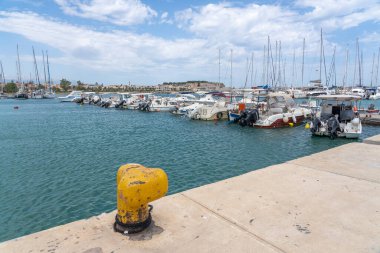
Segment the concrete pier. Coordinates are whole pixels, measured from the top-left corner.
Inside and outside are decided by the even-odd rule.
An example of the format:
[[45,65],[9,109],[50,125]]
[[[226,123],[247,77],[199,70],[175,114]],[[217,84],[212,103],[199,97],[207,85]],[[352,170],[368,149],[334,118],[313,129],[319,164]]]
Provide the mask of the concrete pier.
[[236,177],[169,196],[154,202],[153,218],[154,222],[149,229],[140,234],[125,236],[114,232],[112,228],[115,212],[104,214],[53,228],[23,237],[0,243],[0,252],[79,252],[83,253],[118,252],[300,252],[375,252],[380,253],[380,135],[368,139],[361,143],[352,143],[277,165],[272,166]]

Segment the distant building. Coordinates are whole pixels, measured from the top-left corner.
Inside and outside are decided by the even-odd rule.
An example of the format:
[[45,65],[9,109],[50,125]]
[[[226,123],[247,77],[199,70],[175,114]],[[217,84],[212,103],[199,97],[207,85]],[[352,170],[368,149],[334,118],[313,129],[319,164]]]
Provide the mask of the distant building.
[[189,91],[195,92],[198,91],[214,91],[223,89],[226,86],[222,83],[219,83],[203,81],[187,81],[189,82],[168,83],[158,84],[160,85],[155,86],[155,90],[159,92],[170,92]]

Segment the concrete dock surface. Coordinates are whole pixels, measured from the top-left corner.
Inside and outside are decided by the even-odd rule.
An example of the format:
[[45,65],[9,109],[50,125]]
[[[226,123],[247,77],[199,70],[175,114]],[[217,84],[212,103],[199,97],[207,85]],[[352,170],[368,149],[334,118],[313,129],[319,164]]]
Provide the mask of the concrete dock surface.
[[246,174],[169,196],[153,202],[153,223],[144,233],[133,235],[124,235],[114,232],[112,227],[116,211],[71,223],[1,243],[0,252],[18,253],[23,252],[78,252],[82,253],[121,252],[298,252],[375,252],[380,253],[380,135],[365,140],[361,143],[355,142],[281,164],[254,171]]

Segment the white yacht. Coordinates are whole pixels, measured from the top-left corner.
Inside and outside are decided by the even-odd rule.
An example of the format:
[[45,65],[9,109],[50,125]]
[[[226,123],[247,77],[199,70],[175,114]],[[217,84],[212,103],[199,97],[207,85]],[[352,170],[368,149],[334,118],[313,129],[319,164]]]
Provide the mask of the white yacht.
[[317,99],[321,101],[320,105],[321,107],[310,124],[310,129],[313,135],[318,136],[328,136],[332,139],[337,137],[354,138],[358,138],[362,132],[362,127],[360,118],[358,113],[355,111],[356,107],[356,102],[362,98],[360,96],[344,95],[325,95],[323,96],[318,96]]
[[358,97],[362,98],[364,97],[366,93],[364,89],[362,88],[353,88],[350,93],[349,95],[356,96],[360,96]]
[[59,101],[62,102],[72,102],[77,98],[81,98],[81,97],[83,93],[82,91],[72,91],[71,93],[66,96],[60,97],[58,97]]
[[374,100],[380,99],[380,87],[377,87],[376,92],[375,94],[369,96],[369,99]]

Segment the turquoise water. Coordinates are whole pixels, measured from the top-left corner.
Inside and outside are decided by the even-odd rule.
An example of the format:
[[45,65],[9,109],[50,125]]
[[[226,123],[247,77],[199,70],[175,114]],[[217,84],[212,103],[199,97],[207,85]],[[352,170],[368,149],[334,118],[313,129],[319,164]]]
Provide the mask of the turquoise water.
[[[193,121],[166,113],[146,113],[138,111],[125,111],[101,108],[94,106],[81,106],[71,103],[60,103],[54,100],[0,100],[0,241],[6,240],[112,210],[116,209],[115,184],[115,175],[119,166],[126,163],[140,163],[148,167],[160,167],[165,169],[169,177],[169,194],[174,193],[230,177],[344,144],[350,140],[311,137],[309,131],[301,127],[272,130],[245,128],[235,125],[229,125],[225,122],[213,122]],[[364,126],[362,139],[380,133],[380,128]],[[18,110],[12,109],[16,105],[20,106]]]

